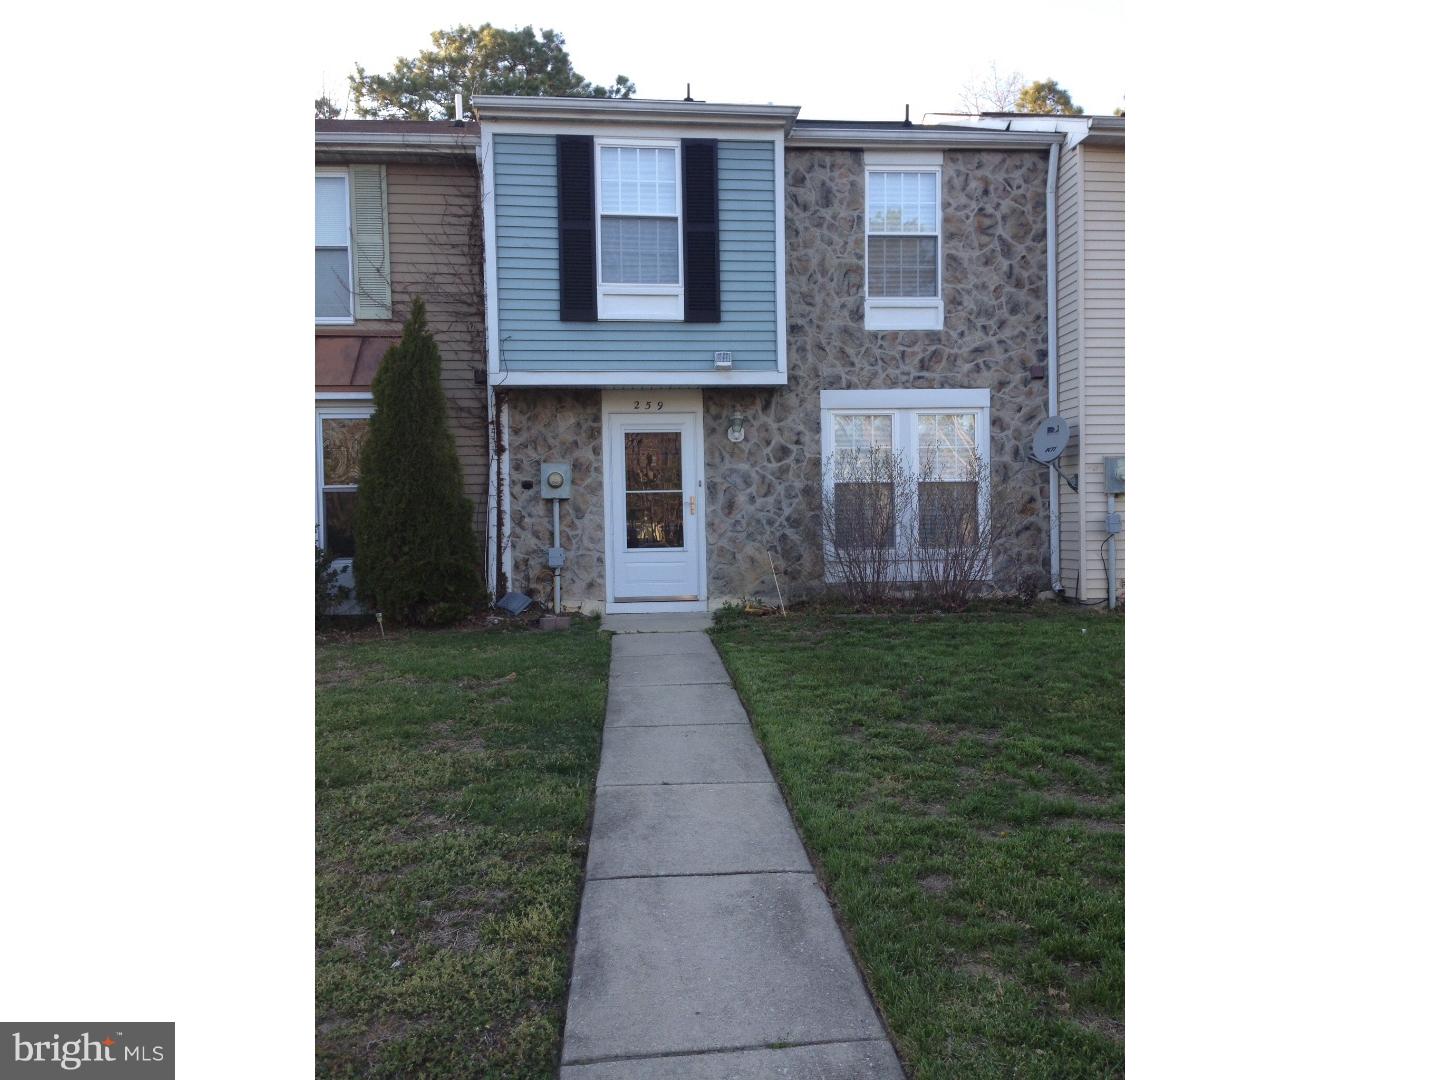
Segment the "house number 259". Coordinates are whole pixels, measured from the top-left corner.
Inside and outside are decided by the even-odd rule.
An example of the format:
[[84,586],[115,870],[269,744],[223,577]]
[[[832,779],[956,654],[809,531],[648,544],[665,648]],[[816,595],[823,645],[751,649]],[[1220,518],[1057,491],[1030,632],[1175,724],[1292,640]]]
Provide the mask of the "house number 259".
[[638,411],[658,411],[663,410],[664,405],[663,401],[645,401],[635,400],[633,404],[633,410]]

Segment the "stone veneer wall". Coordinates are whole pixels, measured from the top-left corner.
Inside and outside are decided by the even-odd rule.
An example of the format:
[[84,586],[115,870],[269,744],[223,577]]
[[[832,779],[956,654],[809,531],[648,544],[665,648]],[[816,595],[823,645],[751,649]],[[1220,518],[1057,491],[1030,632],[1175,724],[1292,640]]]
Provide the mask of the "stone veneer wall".
[[[820,391],[824,389],[897,388],[989,388],[991,397],[991,463],[997,480],[1020,485],[1023,526],[997,574],[1004,581],[1024,572],[1048,576],[1048,480],[1045,467],[1027,460],[1030,435],[1047,413],[1045,381],[1029,377],[1028,367],[1046,361],[1045,154],[1035,151],[947,151],[942,185],[944,330],[872,333],[864,329],[864,160],[862,151],[793,149],[786,152],[786,230],[789,381],[787,388],[705,389],[704,402],[709,595],[712,602],[749,597],[776,598],[769,560],[772,556],[787,600],[819,590],[824,576],[820,553]],[[548,601],[549,508],[535,491],[520,490],[521,479],[537,480],[541,460],[572,461],[574,498],[562,510],[562,534],[569,561],[562,580],[566,605],[604,602],[604,542],[599,391],[509,390],[511,413],[513,586]],[[731,414],[745,416],[746,438],[738,445],[725,438]]]
[[[562,604],[569,609],[584,600],[605,603],[604,554],[605,549],[602,450],[601,395],[599,390],[512,389],[503,391],[510,411],[510,543],[513,560],[511,587],[547,604],[551,601],[551,572],[547,566],[547,554],[552,542],[553,522],[550,501],[540,497],[540,465],[548,460],[572,464],[572,495],[561,506],[561,542],[568,562],[561,575]],[[529,492],[520,487],[526,479],[535,483]]]
[[[828,389],[919,388],[988,388],[991,392],[991,466],[998,481],[1020,484],[1022,526],[1015,546],[997,570],[1001,581],[1023,572],[1048,575],[1048,480],[1045,467],[1029,461],[1029,438],[1047,412],[1045,381],[1029,377],[1028,367],[1046,361],[1045,154],[1039,152],[947,151],[942,181],[944,330],[875,333],[864,329],[865,213],[864,155],[860,150],[792,149],[786,152],[786,235],[789,380],[785,390],[710,391],[705,393],[710,595],[714,598],[752,596],[773,602],[775,591],[766,552],[772,553],[787,598],[817,590],[824,576],[820,552],[820,390]],[[725,438],[729,414],[737,410],[747,417],[746,440],[734,445]]]

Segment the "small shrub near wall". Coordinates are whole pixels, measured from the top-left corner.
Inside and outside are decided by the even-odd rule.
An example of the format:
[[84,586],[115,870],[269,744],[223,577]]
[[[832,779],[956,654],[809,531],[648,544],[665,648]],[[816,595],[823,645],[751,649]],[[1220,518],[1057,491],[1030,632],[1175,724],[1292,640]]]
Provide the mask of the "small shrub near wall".
[[316,619],[318,624],[325,620],[335,608],[349,597],[350,589],[339,584],[339,573],[333,564],[333,558],[329,552],[317,544],[315,550],[316,594]]
[[427,328],[425,304],[417,297],[400,339],[384,356],[373,382],[374,411],[362,455],[355,520],[355,576],[358,596],[390,621],[420,625],[447,625],[465,617],[484,601],[478,544],[472,526],[472,503],[464,496],[462,471],[447,419],[446,402],[440,380],[441,358],[437,344]]

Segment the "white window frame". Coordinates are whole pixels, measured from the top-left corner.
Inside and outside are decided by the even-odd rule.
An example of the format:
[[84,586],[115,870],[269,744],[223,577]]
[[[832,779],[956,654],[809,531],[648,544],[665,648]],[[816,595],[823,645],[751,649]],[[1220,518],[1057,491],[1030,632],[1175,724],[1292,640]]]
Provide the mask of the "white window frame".
[[[596,220],[595,269],[597,288],[597,320],[602,321],[649,321],[684,322],[684,211],[683,166],[680,139],[622,138],[606,136],[594,139],[594,200]],[[666,217],[658,214],[604,214],[601,209],[603,180],[602,149],[607,148],[656,148],[674,150],[677,188],[675,217],[677,228],[678,284],[605,283],[602,272],[603,229],[605,217]]]
[[[891,418],[892,448],[910,475],[919,475],[920,414],[947,415],[970,414],[975,416],[975,438],[982,469],[988,472],[990,464],[990,391],[981,389],[931,390],[834,390],[821,392],[821,432],[822,482],[828,495],[833,498],[833,474],[830,466],[834,452],[834,418],[839,415],[886,415]],[[896,541],[903,546],[913,537],[918,539],[918,520],[911,514],[896,520]],[[983,520],[989,509],[989,493],[982,482],[977,492],[977,509]],[[828,548],[824,553],[826,581],[836,582],[833,556]]]
[[[865,329],[876,331],[918,330],[940,330],[943,326],[943,241],[942,152],[865,152],[865,277]],[[923,237],[932,235],[936,241],[936,295],[932,297],[871,297],[869,293],[869,242],[872,236],[896,236]],[[923,173],[935,175],[936,229],[934,233],[896,233],[871,231],[869,194],[872,175],[881,173]]]
[[[316,168],[316,177],[339,177],[344,181],[346,214],[346,244],[347,262],[349,266],[349,303],[350,313],[346,316],[315,316],[315,325],[353,325],[355,321],[355,279],[356,271],[354,259],[353,216],[351,198],[351,182],[349,170],[345,168]],[[331,245],[326,245],[327,249],[336,249]]]
[[[327,546],[328,538],[326,534],[324,497],[327,491],[358,491],[358,484],[326,484],[324,473],[324,454],[323,423],[327,420],[370,419],[374,411],[373,404],[356,404],[351,406],[331,406],[317,407],[315,427],[316,505],[316,541],[323,547]],[[334,559],[334,566],[346,572],[353,561],[351,557]]]

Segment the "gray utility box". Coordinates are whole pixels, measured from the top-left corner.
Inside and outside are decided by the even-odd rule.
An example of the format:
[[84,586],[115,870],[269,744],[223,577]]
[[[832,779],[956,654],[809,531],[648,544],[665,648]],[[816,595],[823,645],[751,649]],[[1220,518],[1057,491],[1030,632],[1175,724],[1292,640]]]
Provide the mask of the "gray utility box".
[[1125,456],[1107,456],[1103,458],[1104,468],[1105,492],[1109,494],[1123,494],[1125,490]]
[[571,464],[547,462],[542,464],[540,476],[540,492],[543,499],[567,499],[571,497]]

